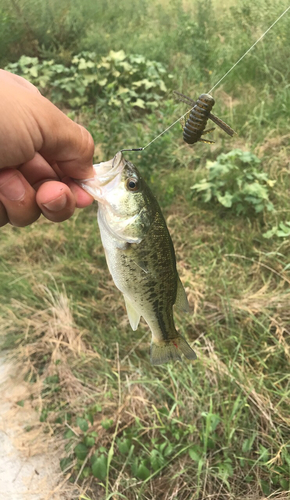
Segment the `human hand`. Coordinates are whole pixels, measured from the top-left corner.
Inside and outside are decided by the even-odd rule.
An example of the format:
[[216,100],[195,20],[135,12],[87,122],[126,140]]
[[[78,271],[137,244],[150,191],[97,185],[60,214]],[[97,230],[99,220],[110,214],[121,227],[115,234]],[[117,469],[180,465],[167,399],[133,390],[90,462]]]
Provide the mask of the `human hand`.
[[87,130],[71,120],[47,99],[43,97],[33,84],[18,76],[0,69],[0,227],[9,222],[13,225],[21,227],[28,225],[37,220],[41,213],[51,221],[60,222],[67,219],[73,214],[75,207],[82,208],[92,203],[93,199],[74,182],[72,178],[79,179],[94,177],[92,163],[94,147],[93,139]]

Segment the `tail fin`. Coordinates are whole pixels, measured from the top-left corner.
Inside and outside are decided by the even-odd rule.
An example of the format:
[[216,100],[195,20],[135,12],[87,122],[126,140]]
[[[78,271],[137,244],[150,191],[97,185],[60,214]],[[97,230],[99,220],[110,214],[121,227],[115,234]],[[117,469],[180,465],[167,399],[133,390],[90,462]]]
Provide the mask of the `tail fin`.
[[183,353],[187,358],[192,360],[196,359],[196,355],[185,339],[179,335],[178,337],[164,341],[156,343],[152,341],[151,345],[150,354],[150,358],[152,365],[159,365],[165,363],[169,361],[182,360],[181,355],[179,354]]

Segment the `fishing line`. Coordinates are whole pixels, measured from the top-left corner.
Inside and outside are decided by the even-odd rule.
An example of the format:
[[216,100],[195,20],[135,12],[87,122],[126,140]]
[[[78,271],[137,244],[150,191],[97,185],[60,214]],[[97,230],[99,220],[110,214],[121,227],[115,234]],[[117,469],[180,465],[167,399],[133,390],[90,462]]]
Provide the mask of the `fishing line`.
[[212,88],[208,93],[211,94],[211,93],[219,84],[239,63],[255,46],[274,26],[286,13],[290,8],[290,6],[288,6],[288,7],[275,21],[260,37],[244,54],[230,69]]
[[[229,73],[239,64],[242,60],[255,46],[274,26],[287,12],[290,8],[290,6],[288,6],[285,10],[274,22],[256,41],[238,60],[224,75],[211,89],[208,93],[211,94],[211,93]],[[142,148],[138,148],[130,150],[132,151],[136,150],[140,151],[144,150],[148,147],[154,142],[158,139],[189,113],[193,108],[191,108],[187,111],[175,121],[168,127],[158,135],[145,146]]]

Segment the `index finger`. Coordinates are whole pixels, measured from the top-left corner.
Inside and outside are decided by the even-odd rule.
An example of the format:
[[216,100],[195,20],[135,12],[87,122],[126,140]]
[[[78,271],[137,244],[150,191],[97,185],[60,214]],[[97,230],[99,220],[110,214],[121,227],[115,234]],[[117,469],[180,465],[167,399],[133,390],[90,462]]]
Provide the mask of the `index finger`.
[[94,141],[90,133],[82,126],[74,122],[48,100],[41,96],[35,96],[35,101],[39,98],[42,100],[41,105],[33,108],[34,117],[38,124],[42,137],[42,143],[38,151],[50,164],[56,163],[65,175],[73,178],[80,179],[94,176],[93,167]]

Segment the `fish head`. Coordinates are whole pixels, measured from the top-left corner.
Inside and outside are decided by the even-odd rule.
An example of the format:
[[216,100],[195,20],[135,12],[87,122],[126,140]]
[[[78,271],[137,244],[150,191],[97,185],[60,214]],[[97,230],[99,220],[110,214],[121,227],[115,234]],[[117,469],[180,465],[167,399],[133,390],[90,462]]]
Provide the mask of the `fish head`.
[[118,152],[112,160],[94,165],[95,174],[94,178],[81,181],[77,181],[79,185],[99,202],[99,224],[105,226],[108,231],[118,238],[124,240],[129,243],[139,243],[144,237],[152,221],[152,209],[148,197],[148,187],[137,169],[134,165],[123,157],[122,152]]

